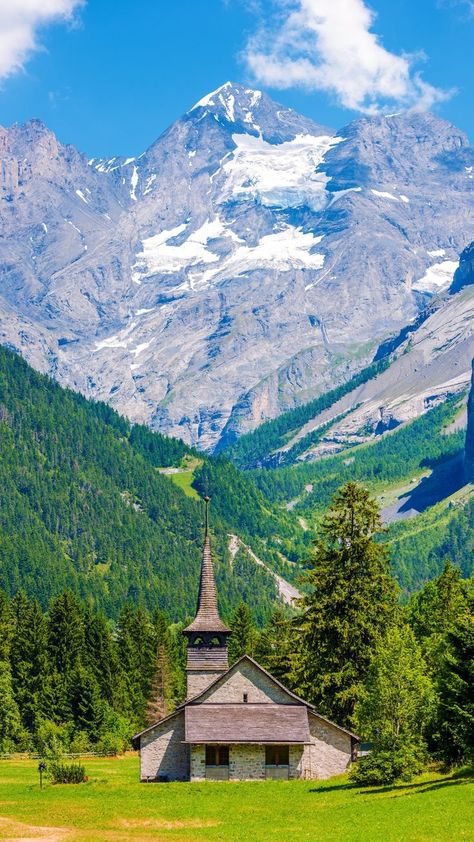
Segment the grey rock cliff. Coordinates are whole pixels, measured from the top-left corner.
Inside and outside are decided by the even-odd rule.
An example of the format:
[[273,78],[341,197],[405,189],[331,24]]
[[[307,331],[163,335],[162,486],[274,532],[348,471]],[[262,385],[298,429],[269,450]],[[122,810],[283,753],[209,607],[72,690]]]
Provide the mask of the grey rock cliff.
[[1,130],[0,340],[21,352],[32,364],[92,398],[106,400],[130,417],[208,450],[342,381],[369,361],[381,341],[417,317],[431,297],[449,286],[461,252],[474,238],[472,189],[473,151],[464,135],[449,123],[426,113],[356,120],[337,134],[274,102],[263,93],[229,83],[201,100],[138,158],[88,161],[72,147],[63,145],[38,121]]
[[468,400],[467,415],[467,426],[465,448],[465,468],[466,480],[470,482],[474,482],[474,360],[473,358],[472,367],[471,387]]

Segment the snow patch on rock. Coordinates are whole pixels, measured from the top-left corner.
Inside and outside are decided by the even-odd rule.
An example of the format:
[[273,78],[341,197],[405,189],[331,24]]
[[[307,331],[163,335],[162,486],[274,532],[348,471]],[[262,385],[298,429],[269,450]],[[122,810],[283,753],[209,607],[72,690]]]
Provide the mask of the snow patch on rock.
[[454,273],[458,267],[459,261],[446,260],[435,264],[428,268],[424,276],[413,283],[412,289],[416,291],[431,295],[437,293],[446,288],[450,285]]

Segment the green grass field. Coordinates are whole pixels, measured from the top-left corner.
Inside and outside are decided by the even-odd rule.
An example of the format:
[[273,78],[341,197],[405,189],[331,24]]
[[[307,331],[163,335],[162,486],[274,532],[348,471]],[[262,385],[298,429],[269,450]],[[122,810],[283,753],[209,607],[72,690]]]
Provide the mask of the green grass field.
[[47,785],[40,791],[36,760],[0,760],[0,839],[11,840],[62,842],[85,842],[133,840],[169,840],[173,842],[298,842],[454,842],[474,839],[474,776],[427,773],[413,784],[367,790],[351,788],[344,777],[321,783],[308,781],[247,783],[143,784],[138,783],[138,759],[135,754],[115,759],[84,759],[89,782],[79,785]]

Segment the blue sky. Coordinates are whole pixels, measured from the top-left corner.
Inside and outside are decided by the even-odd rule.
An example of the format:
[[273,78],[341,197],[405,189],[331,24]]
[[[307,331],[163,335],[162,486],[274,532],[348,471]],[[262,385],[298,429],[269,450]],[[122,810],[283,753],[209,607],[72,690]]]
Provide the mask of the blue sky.
[[204,95],[229,79],[262,88],[275,98],[322,123],[338,128],[363,113],[416,107],[430,107],[474,137],[472,42],[474,34],[474,3],[453,0],[341,0],[114,0],[8,0],[8,10],[0,4],[0,124],[5,125],[39,116],[64,142],[71,142],[90,156],[135,155],[144,150],[165,128]]

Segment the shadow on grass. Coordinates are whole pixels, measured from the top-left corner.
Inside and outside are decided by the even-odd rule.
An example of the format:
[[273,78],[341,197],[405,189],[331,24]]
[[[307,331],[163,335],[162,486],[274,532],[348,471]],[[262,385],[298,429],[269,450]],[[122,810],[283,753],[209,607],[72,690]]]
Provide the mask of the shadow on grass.
[[329,792],[337,791],[358,790],[358,794],[362,795],[373,794],[383,794],[394,793],[393,797],[434,791],[448,787],[470,784],[474,784],[474,769],[462,769],[454,773],[447,774],[446,777],[433,780],[422,781],[406,784],[388,784],[383,786],[373,787],[362,787],[354,783],[350,782],[312,788],[308,791],[312,793],[323,794]]

